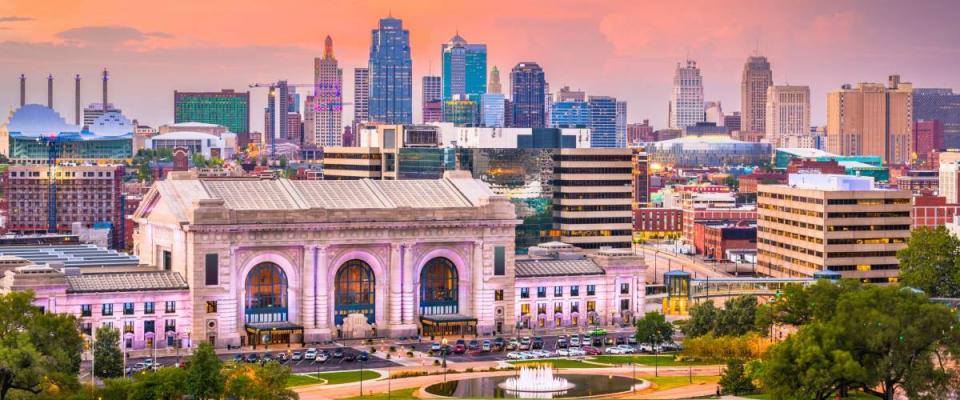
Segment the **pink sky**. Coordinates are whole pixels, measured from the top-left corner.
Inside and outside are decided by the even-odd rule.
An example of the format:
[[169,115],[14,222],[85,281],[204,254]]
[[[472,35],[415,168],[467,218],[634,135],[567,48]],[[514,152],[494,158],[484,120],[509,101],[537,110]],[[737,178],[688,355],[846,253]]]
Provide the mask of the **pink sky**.
[[[106,66],[112,72],[111,99],[129,117],[153,126],[172,121],[173,90],[246,89],[248,83],[277,81],[312,83],[312,58],[321,54],[324,36],[332,35],[344,75],[346,101],[352,99],[352,69],[367,63],[371,31],[379,18],[392,12],[410,30],[413,51],[415,121],[419,120],[420,77],[426,73],[440,74],[440,45],[457,31],[469,41],[488,44],[489,64],[500,67],[506,91],[509,68],[521,61],[536,61],[542,65],[553,92],[566,85],[594,94],[615,96],[628,102],[630,122],[648,119],[657,127],[664,127],[673,67],[688,55],[697,60],[703,70],[706,100],[721,100],[726,113],[740,109],[739,88],[742,63],[757,48],[771,60],[776,84],[810,85],[813,98],[813,123],[824,124],[826,93],[842,84],[864,81],[885,82],[887,74],[898,73],[918,87],[960,87],[960,28],[955,21],[960,5],[952,0],[912,2],[867,0],[793,1],[455,1],[254,1],[6,0],[0,3],[0,106],[9,109],[18,105],[18,74],[28,74],[28,102],[44,103],[48,72],[56,77],[55,107],[70,121],[73,117],[72,74],[79,73],[84,77],[84,104],[99,101],[98,71]],[[252,88],[251,128],[261,130],[265,91]],[[345,109],[344,123],[352,117],[352,108]]]

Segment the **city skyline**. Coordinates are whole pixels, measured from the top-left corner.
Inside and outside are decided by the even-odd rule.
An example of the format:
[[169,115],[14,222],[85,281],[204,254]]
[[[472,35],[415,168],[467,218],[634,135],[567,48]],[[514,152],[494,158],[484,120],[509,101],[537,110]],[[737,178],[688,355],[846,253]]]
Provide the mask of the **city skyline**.
[[[189,15],[182,15],[183,6],[142,6],[136,11],[156,18],[144,19],[104,0],[101,7],[58,6],[14,1],[0,7],[0,51],[11,56],[0,69],[0,106],[10,109],[18,104],[17,76],[27,73],[27,102],[45,104],[45,74],[55,74],[54,107],[65,116],[71,116],[73,74],[81,73],[85,105],[97,100],[98,73],[104,66],[112,71],[111,101],[129,117],[154,126],[173,121],[172,91],[246,90],[249,83],[285,80],[294,83],[311,82],[310,60],[322,54],[323,38],[329,34],[338,42],[338,58],[346,74],[366,64],[370,33],[387,14],[403,20],[411,36],[414,80],[428,73],[439,74],[441,63],[436,48],[457,32],[489,47],[488,68],[508,69],[522,61],[535,61],[543,67],[551,87],[572,86],[590,94],[616,97],[630,103],[629,123],[650,119],[656,128],[666,127],[666,108],[674,65],[689,57],[696,60],[704,76],[705,99],[733,105],[739,104],[740,71],[745,59],[757,49],[776,67],[775,84],[807,85],[811,88],[812,124],[826,124],[826,94],[844,83],[883,82],[889,74],[899,74],[916,87],[960,87],[960,77],[949,72],[960,56],[949,46],[960,34],[947,22],[949,2],[928,2],[917,5],[855,2],[776,6],[744,1],[735,7],[703,3],[687,6],[660,4],[627,4],[533,3],[520,7],[415,3],[400,6],[386,2],[363,3],[340,16],[335,6],[318,21],[314,15],[296,16],[281,29],[253,28],[247,36],[228,35],[223,26],[263,12],[265,7],[253,5],[239,9],[220,7],[215,2],[191,9]],[[266,91],[251,89],[251,130],[260,130]],[[631,19],[643,15],[669,15],[672,22],[652,18],[635,25]],[[873,23],[898,15],[898,26]],[[420,105],[420,87],[414,87],[413,104]],[[344,124],[353,116],[352,107],[346,107]],[[752,10],[747,17],[736,14],[741,7]],[[413,120],[420,120],[420,107],[414,107]],[[136,29],[123,24],[138,17]],[[352,98],[352,86],[344,88],[345,98]],[[433,21],[437,14],[458,17]]]

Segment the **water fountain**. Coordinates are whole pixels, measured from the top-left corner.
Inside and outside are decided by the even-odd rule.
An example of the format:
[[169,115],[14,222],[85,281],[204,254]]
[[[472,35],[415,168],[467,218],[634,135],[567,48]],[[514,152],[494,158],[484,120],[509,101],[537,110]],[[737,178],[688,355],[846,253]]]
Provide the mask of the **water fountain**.
[[517,393],[526,398],[551,398],[558,394],[564,394],[567,390],[572,389],[575,385],[571,383],[566,379],[561,377],[555,377],[552,366],[546,365],[542,365],[533,367],[522,366],[517,377],[512,377],[499,384],[499,387],[513,393]]

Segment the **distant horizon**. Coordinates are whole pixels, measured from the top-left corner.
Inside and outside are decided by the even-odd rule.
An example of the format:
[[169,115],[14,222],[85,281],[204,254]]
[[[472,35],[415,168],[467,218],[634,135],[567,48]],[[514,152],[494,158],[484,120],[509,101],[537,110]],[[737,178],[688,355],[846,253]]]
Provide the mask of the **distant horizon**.
[[[414,70],[413,121],[421,121],[421,76],[440,75],[440,46],[459,32],[468,42],[488,45],[488,71],[497,65],[505,94],[510,97],[509,71],[519,62],[534,61],[542,66],[553,94],[564,86],[627,101],[630,124],[648,119],[656,129],[664,129],[675,64],[688,58],[696,60],[704,78],[705,101],[720,101],[726,115],[740,110],[740,77],[747,57],[758,54],[770,60],[775,85],[805,85],[811,88],[813,126],[825,125],[827,93],[846,83],[883,82],[894,73],[917,88],[959,88],[960,30],[952,20],[958,10],[956,3],[944,0],[911,3],[863,0],[787,3],[746,0],[724,5],[704,0],[680,4],[586,1],[552,1],[461,3],[414,1],[401,3],[332,1],[308,6],[289,0],[244,4],[219,0],[196,4],[185,2],[132,4],[116,0],[101,0],[80,4],[58,0],[47,2],[11,0],[0,5],[0,104],[7,112],[19,106],[19,74],[27,75],[27,103],[46,104],[46,75],[53,73],[55,80],[54,107],[67,122],[73,122],[75,73],[82,76],[81,108],[101,101],[100,72],[106,67],[111,73],[109,102],[121,109],[126,117],[154,127],[173,122],[173,91],[251,91],[250,128],[262,132],[266,89],[248,88],[247,84],[286,80],[292,83],[313,83],[313,58],[322,56],[323,40],[329,33],[343,73],[344,102],[353,100],[353,69],[367,66],[371,32],[381,18],[393,15],[410,31]],[[343,126],[353,118],[353,106],[344,107]],[[308,90],[298,89],[302,99]]]

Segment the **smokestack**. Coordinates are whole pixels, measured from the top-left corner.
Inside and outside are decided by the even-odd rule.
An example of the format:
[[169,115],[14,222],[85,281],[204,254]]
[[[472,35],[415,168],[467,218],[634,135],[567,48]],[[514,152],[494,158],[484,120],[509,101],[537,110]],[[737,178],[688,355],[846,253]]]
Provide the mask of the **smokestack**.
[[106,113],[108,108],[107,104],[108,100],[108,71],[104,68],[103,75],[103,81],[102,86],[103,84],[102,104],[103,112]]
[[52,74],[49,74],[48,77],[48,108],[53,109],[53,78]]
[[81,110],[80,87],[80,75],[76,73],[75,82],[75,125],[80,125],[81,117]]
[[20,105],[21,107],[25,105],[25,97],[26,91],[25,87],[26,83],[26,79],[24,74],[21,74],[20,79]]

